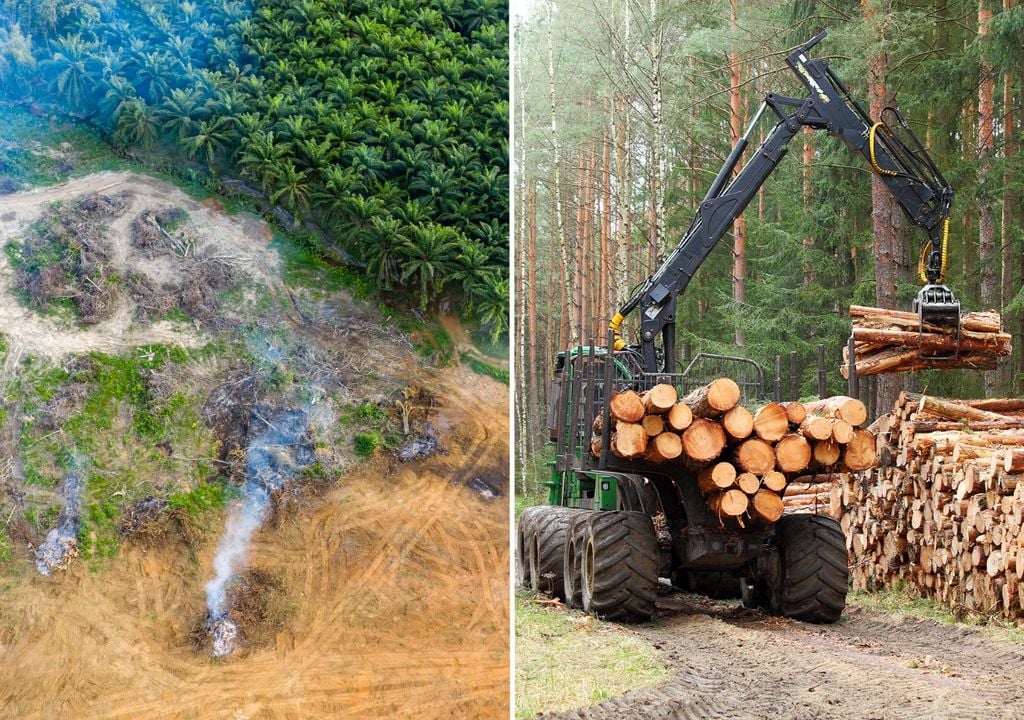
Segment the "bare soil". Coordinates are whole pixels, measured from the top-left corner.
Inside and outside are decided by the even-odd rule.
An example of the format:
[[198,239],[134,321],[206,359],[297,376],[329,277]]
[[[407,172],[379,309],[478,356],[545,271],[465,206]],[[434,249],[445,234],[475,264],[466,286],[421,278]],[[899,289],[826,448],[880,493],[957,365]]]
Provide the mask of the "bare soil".
[[[127,208],[109,223],[104,237],[113,270],[125,274],[138,273],[154,283],[182,282],[186,270],[173,254],[150,254],[133,246],[131,223],[140,213],[176,208],[184,209],[196,234],[193,255],[221,258],[252,280],[251,287],[274,286],[279,264],[277,255],[269,246],[271,230],[256,218],[242,214],[228,217],[215,201],[196,202],[172,184],[132,172],[101,172],[59,184],[0,197],[0,247],[20,237],[51,203],[92,193],[124,193],[130,202]],[[190,348],[205,343],[201,330],[166,321],[137,324],[134,301],[122,296],[108,318],[90,327],[78,327],[55,317],[47,317],[17,302],[0,302],[0,329],[7,338],[9,351],[5,362],[8,373],[27,354],[57,359],[70,354],[94,351],[117,352],[135,346],[153,343],[176,343]],[[16,286],[15,273],[4,254],[0,254],[0,296],[7,296]]]
[[813,625],[768,616],[725,601],[714,601],[683,593],[661,598],[654,622],[634,628],[639,635],[655,645],[674,676],[669,683],[615,697],[585,709],[540,715],[545,718],[584,719],[712,719],[845,720],[954,719],[1015,720],[1024,716],[1020,700],[1020,679],[1024,670],[1024,646],[993,639],[976,629],[954,626],[850,606],[840,622],[831,626]]

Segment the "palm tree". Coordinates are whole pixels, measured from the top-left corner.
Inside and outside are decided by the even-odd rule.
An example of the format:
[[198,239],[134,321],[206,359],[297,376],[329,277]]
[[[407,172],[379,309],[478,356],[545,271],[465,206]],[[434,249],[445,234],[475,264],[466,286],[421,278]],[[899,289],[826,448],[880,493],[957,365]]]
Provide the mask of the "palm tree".
[[265,192],[272,193],[287,156],[287,149],[284,145],[276,143],[273,132],[266,132],[258,130],[243,138],[241,153],[238,161],[243,170],[243,174],[259,181]]
[[173,89],[158,108],[156,112],[163,122],[165,130],[179,142],[183,141],[192,133],[196,118],[199,113],[199,91],[194,88],[186,89]]
[[368,272],[375,273],[385,289],[389,289],[392,280],[397,278],[404,247],[409,239],[401,222],[394,218],[374,217],[371,221],[372,228],[363,247]]
[[451,255],[457,245],[456,233],[449,228],[433,224],[412,226],[411,231],[412,237],[403,244],[402,280],[406,281],[415,275],[418,281],[420,293],[420,308],[426,311],[431,293],[439,293],[447,282],[450,269]]
[[283,201],[284,206],[297,218],[297,214],[300,209],[308,209],[309,193],[309,186],[306,180],[306,172],[297,170],[291,161],[286,161],[282,166],[277,177],[277,186],[270,196],[271,201],[276,203]]
[[148,150],[154,145],[158,135],[158,125],[155,112],[143,99],[137,98],[126,103],[118,119],[115,134],[118,139],[125,144],[136,145]]
[[483,326],[490,328],[492,342],[496,342],[502,335],[508,332],[509,326],[509,279],[498,272],[492,272],[485,274],[472,290],[477,310],[477,317]]
[[230,121],[223,117],[217,117],[209,120],[202,120],[197,123],[195,134],[184,139],[184,144],[190,156],[194,157],[200,153],[204,155],[211,174],[216,175],[214,164],[216,153],[226,145],[229,139],[229,133]]
[[472,290],[481,280],[485,273],[493,267],[489,252],[486,248],[463,237],[460,236],[452,269],[449,275],[449,280],[460,284],[470,292],[468,299],[469,303],[467,309],[471,309],[474,298]]
[[90,56],[90,49],[80,35],[65,35],[55,42],[52,57],[43,63],[44,68],[52,72],[54,76],[51,88],[65,99],[70,106],[77,109],[81,107],[93,89],[94,83],[87,66]]

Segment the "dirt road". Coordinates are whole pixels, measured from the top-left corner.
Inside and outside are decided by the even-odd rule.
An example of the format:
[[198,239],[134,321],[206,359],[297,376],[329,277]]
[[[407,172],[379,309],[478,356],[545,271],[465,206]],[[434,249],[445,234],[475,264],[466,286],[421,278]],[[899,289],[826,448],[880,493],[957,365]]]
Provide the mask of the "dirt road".
[[1024,646],[993,640],[977,630],[951,626],[858,608],[848,608],[846,619],[833,626],[816,626],[766,616],[725,602],[705,601],[689,595],[675,595],[660,599],[656,621],[635,630],[656,647],[675,676],[667,685],[634,691],[583,710],[542,716],[577,720],[620,719],[738,720],[749,719],[796,720],[952,720],[956,719],[1015,720],[1024,716],[1019,690],[1024,672]]
[[77,562],[68,573],[45,579],[27,571],[0,591],[0,718],[179,718],[444,718],[503,717],[508,715],[508,663],[507,506],[503,499],[488,502],[465,484],[480,477],[493,486],[507,482],[507,409],[503,385],[462,368],[441,371],[431,386],[444,388],[448,399],[436,418],[447,453],[405,464],[383,459],[344,475],[327,494],[257,533],[250,565],[282,578],[295,610],[273,647],[252,649],[220,662],[195,651],[189,636],[205,614],[203,585],[210,576],[216,533],[192,560],[179,543],[147,548],[128,545],[108,568],[96,573]]

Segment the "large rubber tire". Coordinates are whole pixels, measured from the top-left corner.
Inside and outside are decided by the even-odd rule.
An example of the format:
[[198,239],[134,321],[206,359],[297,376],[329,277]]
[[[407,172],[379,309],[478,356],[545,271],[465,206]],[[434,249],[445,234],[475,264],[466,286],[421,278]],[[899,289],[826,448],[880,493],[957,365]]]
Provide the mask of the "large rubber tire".
[[780,588],[773,595],[772,610],[783,616],[811,623],[832,623],[838,621],[844,609],[849,577],[845,539],[838,522],[830,518],[812,515],[792,515],[781,518],[776,529],[779,552],[781,576]]
[[534,538],[537,512],[544,508],[540,506],[535,506],[524,509],[520,516],[517,527],[516,559],[516,583],[518,587],[527,588],[531,586],[530,568],[531,562],[529,555],[534,545]]
[[[527,554],[530,561],[530,589],[535,592],[549,592],[553,596],[564,600],[563,565],[564,548],[568,527],[571,519],[587,511],[563,507],[548,506],[539,507],[534,519],[533,547]],[[553,577],[544,577],[549,574]]]
[[586,512],[571,517],[567,530],[563,556],[563,601],[569,608],[583,608],[581,577],[581,569],[582,549],[584,545],[587,531],[586,526],[590,513]]
[[650,517],[638,512],[605,511],[592,514],[586,521],[581,561],[582,595],[583,608],[586,612],[609,620],[629,622],[640,622],[648,620],[654,612],[657,593],[659,552],[655,533]]

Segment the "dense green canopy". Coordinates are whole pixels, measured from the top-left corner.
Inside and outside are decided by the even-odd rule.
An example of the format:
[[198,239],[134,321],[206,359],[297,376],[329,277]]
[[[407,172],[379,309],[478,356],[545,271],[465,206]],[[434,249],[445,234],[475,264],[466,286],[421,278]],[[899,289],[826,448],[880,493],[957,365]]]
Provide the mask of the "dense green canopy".
[[446,290],[463,297],[496,335],[507,329],[507,306],[495,308],[495,290],[507,285],[508,87],[507,4],[493,0],[373,1],[285,0],[145,0],[141,2],[38,0],[8,0],[0,13],[0,91],[9,99],[52,103],[104,129],[114,143],[129,151],[152,151],[195,158],[215,176],[238,173],[286,212],[321,229],[328,251],[340,249],[388,288],[410,288],[424,306]]

